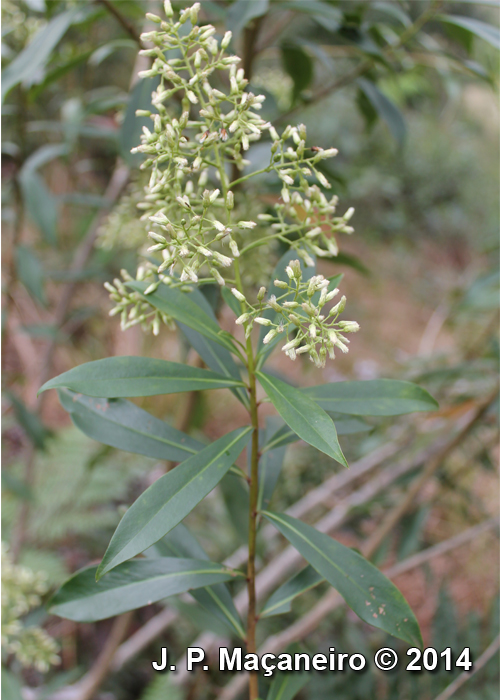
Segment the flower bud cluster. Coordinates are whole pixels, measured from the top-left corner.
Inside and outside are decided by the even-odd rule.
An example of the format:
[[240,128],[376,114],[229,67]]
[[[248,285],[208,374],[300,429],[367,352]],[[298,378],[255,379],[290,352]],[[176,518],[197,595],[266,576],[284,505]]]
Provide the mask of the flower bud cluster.
[[[110,299],[116,303],[109,313],[110,316],[120,315],[121,329],[125,330],[139,323],[144,331],[152,331],[154,335],[159,335],[161,322],[173,329],[175,327],[172,319],[166,314],[159,311],[145,300],[143,296],[137,292],[128,290],[125,283],[132,281],[132,278],[126,270],[121,270],[123,281],[118,278],[113,279],[113,284],[106,282],[104,286],[110,294]],[[171,280],[162,276],[162,281],[154,273],[153,266],[139,266],[137,273],[137,280],[150,282],[144,293],[145,297],[158,289],[161,281],[169,285]]]
[[[295,360],[297,355],[308,353],[311,360],[319,367],[325,367],[327,355],[331,359],[335,359],[335,347],[347,354],[349,341],[344,335],[359,331],[359,323],[352,321],[337,321],[338,317],[344,310],[347,298],[343,295],[340,300],[326,312],[324,308],[327,303],[332,301],[339,293],[337,287],[329,291],[329,280],[322,275],[315,275],[303,281],[303,271],[299,260],[293,260],[286,268],[288,280],[274,280],[274,286],[284,292],[278,296],[272,295],[265,301],[266,289],[262,288],[259,293],[256,305],[250,304],[238,290],[232,290],[235,297],[246,306],[244,313],[237,318],[236,324],[245,326],[245,333],[248,338],[254,323],[270,328],[262,342],[266,345],[285,333],[286,341],[281,348],[290,359]],[[268,314],[269,309],[275,314]]]
[[[252,285],[261,283],[264,251],[270,254],[279,243],[291,247],[308,266],[315,264],[312,256],[336,256],[338,249],[334,234],[354,230],[348,225],[353,209],[341,217],[335,216],[337,196],[328,198],[322,191],[331,187],[321,168],[321,162],[336,155],[337,150],[306,146],[306,126],[287,126],[281,134],[259,115],[265,96],[251,93],[238,57],[226,53],[232,39],[229,31],[218,43],[214,26],[197,24],[200,3],[195,3],[176,16],[168,0],[165,4],[166,20],[150,13],[147,18],[157,26],[140,37],[149,48],[140,52],[151,59],[151,67],[139,75],[144,78],[159,77],[159,84],[152,96],[154,111],[138,110],[137,115],[151,118],[151,128],[144,127],[140,145],[132,150],[145,156],[141,169],[151,173],[142,200],[138,204],[150,243],[136,278],[150,282],[143,296],[127,290],[130,275],[106,286],[116,305],[111,314],[120,314],[122,329],[137,324],[158,334],[162,322],[170,325],[172,321],[144,300],[162,284],[178,286],[214,282],[223,285],[233,277]],[[296,357],[298,347],[308,347],[312,360],[322,363],[325,354],[344,341],[320,311],[326,299],[321,295],[321,304],[311,316],[304,305],[312,301],[295,279],[293,301],[301,310],[295,312],[298,344],[290,349],[289,356]],[[272,213],[263,213],[252,204],[251,215],[241,192],[233,188],[252,177],[271,172],[281,181],[281,196]],[[253,142],[258,141],[265,132],[271,139],[269,166],[246,174],[231,182],[228,175],[235,167],[241,171],[250,163],[243,157]],[[278,328],[290,328],[291,307],[284,308]],[[252,311],[245,329],[250,333],[254,315]],[[290,286],[284,297],[292,294]]]
[[[141,168],[152,170],[144,199],[139,205],[150,228],[151,252],[161,254],[158,273],[170,268],[170,273],[178,272],[182,281],[197,282],[201,275],[207,274],[220,284],[224,284],[223,273],[240,254],[234,233],[253,229],[257,223],[250,221],[230,222],[234,201],[222,163],[231,162],[243,169],[245,162],[242,155],[270,124],[258,115],[265,97],[244,91],[248,83],[238,65],[240,58],[225,54],[231,39],[231,32],[226,33],[220,45],[214,36],[216,29],[209,24],[201,27],[196,24],[200,4],[196,3],[181,13],[177,22],[168,10],[167,21],[149,18],[159,26],[158,30],[143,34],[141,38],[155,46],[141,52],[153,59],[151,69],[141,72],[141,77],[160,77],[160,85],[151,97],[156,114],[140,110],[139,115],[152,117],[152,130],[144,127],[141,145],[131,150],[147,155]],[[174,116],[164,103],[177,100],[181,111]],[[211,188],[207,180],[214,169],[219,182]],[[224,83],[220,76],[224,71],[227,75],[230,90],[223,91]],[[189,20],[192,26],[188,33],[182,26]],[[169,58],[174,51],[179,57]]]
[[54,639],[47,634],[44,630],[37,626],[24,627],[20,618],[25,615],[33,608],[38,607],[41,603],[41,598],[48,590],[45,577],[32,571],[25,567],[14,564],[6,546],[2,542],[2,595],[1,618],[2,647],[7,654],[14,654],[23,667],[34,667],[41,672],[49,671],[50,666],[59,664],[60,660],[57,654],[58,647]]

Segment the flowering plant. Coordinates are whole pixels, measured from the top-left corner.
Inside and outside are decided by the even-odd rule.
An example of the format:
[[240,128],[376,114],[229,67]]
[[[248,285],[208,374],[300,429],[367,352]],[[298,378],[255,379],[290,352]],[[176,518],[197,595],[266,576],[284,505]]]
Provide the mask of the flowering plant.
[[[232,41],[230,31],[218,42],[214,26],[197,26],[199,2],[182,11],[177,19],[168,0],[164,19],[148,13],[147,18],[158,27],[140,37],[149,46],[141,52],[153,61],[141,77],[159,81],[152,95],[153,112],[140,109],[139,116],[152,118],[135,150],[146,157],[140,168],[151,174],[139,206],[150,243],[134,278],[127,272],[107,286],[124,329],[136,324],[159,335],[163,324],[180,328],[209,369],[142,357],[116,357],[85,364],[48,381],[41,389],[58,388],[63,403],[83,432],[109,445],[180,464],[152,484],[123,515],[100,565],[77,572],[52,599],[52,612],[78,621],[92,621],[108,617],[188,591],[225,624],[234,637],[244,640],[249,655],[257,652],[256,629],[258,620],[266,615],[256,588],[257,533],[264,519],[273,524],[313,567],[317,583],[325,578],[363,620],[413,644],[421,644],[419,625],[401,593],[365,558],[303,522],[268,508],[277,474],[266,467],[269,454],[300,438],[341,465],[347,466],[330,411],[364,414],[358,406],[371,391],[382,402],[391,396],[385,415],[432,408],[436,405],[426,392],[405,382],[324,384],[301,390],[261,369],[277,344],[290,360],[306,353],[319,368],[335,356],[335,348],[348,352],[348,335],[360,329],[355,321],[338,320],[346,305],[345,295],[337,301],[339,275],[331,280],[316,272],[316,258],[337,256],[337,234],[351,234],[352,209],[337,217],[337,198],[324,194],[331,187],[320,167],[323,161],[336,155],[336,150],[308,146],[305,125],[288,126],[280,133],[260,115],[265,97],[251,93],[238,57],[227,53]],[[210,561],[181,521],[230,471],[248,485],[248,543],[246,571]],[[248,411],[250,423],[206,446],[147,414],[125,397],[228,388]],[[214,285],[236,315],[234,333],[223,332],[201,289]],[[285,424],[272,432],[260,428],[258,383]],[[268,279],[258,279],[254,253],[260,249],[277,260],[275,271]],[[255,193],[269,180],[280,181],[280,196],[273,206],[261,204]],[[251,171],[252,145],[261,140],[269,145],[269,163]],[[240,587],[248,589],[245,604],[237,609],[232,594]],[[259,697],[257,673],[251,672],[249,679],[250,700]],[[246,447],[250,456],[247,474],[234,463]],[[289,594],[280,588],[272,594],[274,602]],[[294,598],[308,588],[294,583]],[[246,607],[246,624],[239,616]]]

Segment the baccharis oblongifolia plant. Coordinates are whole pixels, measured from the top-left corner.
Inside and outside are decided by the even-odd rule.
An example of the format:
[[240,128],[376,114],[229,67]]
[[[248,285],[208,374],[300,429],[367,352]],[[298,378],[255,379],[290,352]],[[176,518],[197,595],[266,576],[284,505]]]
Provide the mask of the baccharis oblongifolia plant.
[[[272,349],[278,347],[292,360],[304,353],[320,368],[338,350],[348,352],[348,334],[358,330],[357,322],[338,319],[347,303],[332,281],[316,273],[316,258],[337,255],[336,234],[350,232],[351,208],[342,216],[336,216],[337,198],[326,194],[330,186],[320,168],[323,160],[335,156],[336,150],[309,146],[304,125],[288,126],[280,133],[259,115],[265,97],[250,92],[238,57],[227,53],[232,38],[229,32],[218,42],[214,26],[197,26],[198,2],[175,18],[168,0],[165,4],[166,19],[148,15],[158,28],[141,36],[152,47],[142,52],[153,60],[142,78],[160,78],[151,100],[155,111],[139,113],[152,119],[136,151],[146,156],[141,168],[151,173],[140,209],[151,242],[135,279],[129,274],[107,286],[124,329],[138,323],[158,335],[163,325],[178,326],[209,369],[144,357],[115,357],[84,364],[49,381],[42,389],[57,388],[76,425],[91,437],[118,448],[179,463],[144,492],[123,515],[100,565],[76,573],[52,599],[52,612],[81,622],[104,619],[187,591],[244,642],[249,654],[256,653],[256,621],[267,613],[255,592],[257,530],[263,521],[270,521],[316,571],[318,582],[325,579],[338,590],[361,619],[414,645],[422,642],[417,621],[399,590],[362,556],[301,521],[267,508],[281,463],[267,469],[268,459],[286,444],[301,439],[347,468],[330,412],[359,415],[392,415],[435,408],[435,402],[424,390],[406,382],[389,381],[333,383],[298,389],[262,369]],[[248,484],[248,565],[243,572],[211,561],[181,521],[231,471]],[[248,409],[249,423],[206,445],[173,428],[124,399],[132,397],[226,388]],[[223,298],[237,316],[233,333],[223,332],[200,287],[211,284],[221,288]],[[274,431],[260,426],[257,384],[284,421]],[[262,186],[264,173],[281,181],[279,199],[271,209],[259,204],[258,191],[247,188]],[[273,273],[265,283],[247,270],[257,264],[255,251],[264,250],[267,259],[286,248]],[[269,146],[269,164],[252,173],[246,155],[259,139]],[[244,624],[230,594],[241,586],[248,588],[248,614]],[[249,451],[249,470],[247,474],[234,464],[245,448]],[[250,700],[258,698],[258,677],[250,674]]]

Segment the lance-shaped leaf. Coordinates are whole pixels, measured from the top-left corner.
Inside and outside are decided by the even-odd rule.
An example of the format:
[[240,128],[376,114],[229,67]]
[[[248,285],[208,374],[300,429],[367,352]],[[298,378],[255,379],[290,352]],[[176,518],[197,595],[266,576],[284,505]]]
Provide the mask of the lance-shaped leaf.
[[[337,414],[328,412],[334,423],[338,436],[370,431],[374,428],[360,418],[351,418],[339,417]],[[269,450],[273,450],[299,440],[299,437],[286,425],[284,425],[270,437],[268,442],[264,446],[262,451],[265,455]]]
[[269,617],[286,613],[291,611],[291,604],[294,599],[316,586],[324,580],[323,576],[316,571],[312,566],[307,566],[277,589],[269,598],[258,617]]
[[[285,444],[283,443],[263,452],[260,444],[259,446],[262,453],[259,462],[259,488],[257,509],[260,510],[268,508],[270,502],[283,465],[283,461],[285,453]],[[262,435],[262,444],[269,444],[272,438],[281,429],[276,430],[281,421],[277,416],[270,416],[266,422],[266,428]]]
[[130,402],[123,399],[108,400],[103,398],[93,398],[74,393],[66,389],[59,389],[58,393],[61,404],[68,411],[75,426],[90,438],[115,448],[157,459],[180,462],[200,451],[205,446],[197,440],[171,426]]
[[319,385],[301,389],[302,393],[311,398],[326,411],[331,411],[343,414],[385,416],[399,415],[419,411],[430,411],[438,409],[438,404],[428,392],[419,386],[407,381],[383,379],[377,380],[338,382]]
[[119,564],[139,554],[156,542],[182,521],[195,506],[215,487],[230,468],[247,443],[251,432],[251,427],[246,427],[231,432],[205,448],[200,452],[184,461],[181,466],[169,472],[152,484],[134,503],[127,511],[117,527],[97,572],[98,579]]
[[[146,301],[162,312],[193,329],[234,353],[236,349],[229,335],[224,333],[215,321],[202,310],[190,297],[189,293],[181,292],[178,288],[168,287],[162,284],[156,291],[143,297]],[[134,281],[126,283],[128,287],[141,294],[149,287],[147,282]]]
[[[220,374],[237,380],[241,380],[241,374],[230,352],[225,348],[184,324],[178,321],[177,325],[188,341],[210,369]],[[215,315],[211,307],[206,298],[198,289],[194,289],[190,294],[190,299],[196,304],[217,324]],[[246,407],[249,407],[249,398],[246,388],[232,388],[231,391]]]
[[243,386],[243,382],[217,374],[211,371],[179,363],[137,356],[123,356],[108,358],[86,363],[76,367],[46,382],[41,388],[39,393],[48,389],[65,387],[73,391],[82,393],[88,396],[110,398],[137,397],[239,386]]
[[281,672],[277,671],[274,675],[266,700],[293,700],[300,691],[311,680],[312,676],[310,672]]
[[79,622],[92,622],[110,617],[154,603],[169,596],[229,580],[239,574],[222,565],[203,560],[174,558],[137,560],[124,563],[103,579],[96,583],[96,567],[88,567],[78,572],[65,582],[50,601],[50,610],[53,614]]
[[325,411],[316,403],[300,390],[295,388],[284,382],[259,371],[257,376],[266,393],[280,415],[290,428],[303,440],[334,459],[344,466],[348,466],[339,444],[334,423]]
[[[245,633],[241,619],[235,607],[233,600],[227,587],[223,582],[211,586],[190,591],[191,596],[207,611],[221,621],[230,632],[244,639]],[[191,558],[200,560],[209,561],[209,558],[197,540],[185,525],[181,523],[172,530],[151,548],[145,552],[146,556],[153,558],[158,556],[165,557],[171,556],[183,558]]]
[[362,620],[412,645],[422,646],[422,639],[418,623],[411,609],[403,596],[390,580],[381,573],[376,567],[355,551],[339,543],[327,535],[304,523],[287,515],[270,512],[263,512],[264,516],[270,521],[314,568],[321,575],[342,595],[346,602]]

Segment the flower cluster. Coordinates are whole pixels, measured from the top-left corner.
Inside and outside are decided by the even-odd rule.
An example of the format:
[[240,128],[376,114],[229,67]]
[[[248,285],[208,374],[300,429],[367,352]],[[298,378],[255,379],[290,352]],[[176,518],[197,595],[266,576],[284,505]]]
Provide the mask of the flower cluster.
[[23,667],[33,666],[41,672],[47,672],[50,666],[59,664],[60,660],[57,654],[58,648],[56,642],[42,628],[34,626],[23,627],[21,618],[33,608],[41,605],[41,596],[47,592],[47,587],[45,579],[42,575],[36,574],[28,568],[20,566],[14,564],[6,546],[2,542],[2,604],[1,608],[2,646],[6,652],[14,654]]
[[[262,284],[260,269],[270,265],[274,249],[282,245],[294,250],[305,265],[314,266],[316,257],[337,256],[336,233],[351,233],[352,207],[342,216],[335,216],[338,197],[323,194],[330,186],[321,162],[338,154],[335,148],[307,147],[305,125],[287,126],[281,134],[259,115],[265,97],[248,91],[248,82],[236,56],[227,54],[232,38],[228,31],[219,43],[214,26],[197,24],[200,3],[195,3],[175,17],[169,0],[164,1],[166,20],[150,13],[146,17],[158,27],[140,36],[148,48],[140,52],[151,59],[151,67],[140,74],[142,78],[160,78],[152,97],[153,112],[138,109],[137,114],[151,119],[152,127],[144,127],[140,145],[132,150],[145,156],[141,169],[150,173],[141,202],[136,203],[151,242],[137,273],[137,279],[149,282],[141,295],[126,286],[132,279],[128,273],[106,286],[115,305],[110,314],[120,314],[122,329],[138,324],[158,335],[161,323],[172,325],[171,319],[156,309],[153,295],[161,283],[188,291],[193,284],[237,284],[237,292],[247,303],[242,290]],[[259,293],[256,308],[249,305],[245,327],[248,337],[254,322],[272,326],[266,337],[267,342],[279,334],[286,333],[285,351],[292,358],[306,351],[317,365],[323,365],[327,354],[333,357],[335,347],[346,349],[345,333],[357,331],[357,324],[336,322],[338,311],[326,316],[321,309],[337,291],[328,292],[328,282],[318,275],[304,282],[298,260],[287,268],[293,272],[288,281],[274,282],[285,294],[267,299]],[[256,176],[267,174],[282,184],[279,200],[273,206],[252,202],[251,208],[240,185]],[[270,157],[267,167],[249,172],[245,155],[253,143],[265,136],[268,140]],[[259,312],[272,309],[277,322]]]
[[286,341],[281,348],[290,359],[295,360],[298,354],[308,353],[312,361],[319,367],[324,367],[327,355],[334,360],[336,346],[344,353],[348,352],[349,340],[343,335],[359,331],[359,323],[352,321],[337,321],[338,316],[343,312],[346,304],[346,296],[342,297],[327,313],[323,307],[338,295],[339,289],[329,290],[329,280],[322,275],[315,275],[303,281],[303,272],[299,260],[293,260],[286,268],[288,281],[274,280],[274,286],[284,292],[277,297],[273,294],[265,301],[266,289],[262,287],[257,297],[257,302],[254,306],[236,289],[231,290],[235,297],[247,308],[237,319],[236,324],[245,326],[246,335],[250,335],[254,323],[270,328],[262,342],[266,345],[285,333]]

